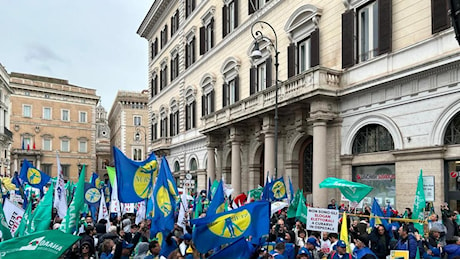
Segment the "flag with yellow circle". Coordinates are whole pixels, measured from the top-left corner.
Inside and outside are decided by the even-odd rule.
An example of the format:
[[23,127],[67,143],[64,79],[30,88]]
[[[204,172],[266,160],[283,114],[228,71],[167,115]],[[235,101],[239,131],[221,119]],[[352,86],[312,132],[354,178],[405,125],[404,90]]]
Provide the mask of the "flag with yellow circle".
[[20,178],[31,186],[42,190],[45,185],[50,181],[51,177],[45,173],[41,171],[32,165],[28,160],[24,159],[21,169],[19,177]]

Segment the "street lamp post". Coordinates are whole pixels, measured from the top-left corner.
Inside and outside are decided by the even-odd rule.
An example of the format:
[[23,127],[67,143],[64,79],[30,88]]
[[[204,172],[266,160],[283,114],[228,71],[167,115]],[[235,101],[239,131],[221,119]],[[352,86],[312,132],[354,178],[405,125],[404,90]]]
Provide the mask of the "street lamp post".
[[144,135],[144,140],[143,138],[144,144],[144,161],[146,158],[148,153],[147,152],[147,135],[145,126],[144,126],[139,125],[135,127],[136,134],[135,135],[135,139],[138,140],[140,139],[140,133],[141,131]]
[[[275,126],[275,131],[274,135],[275,143],[274,159],[275,165],[274,167],[275,179],[277,179],[278,159],[278,99],[278,87],[279,63],[278,59],[279,53],[277,45],[277,35],[275,29],[268,23],[264,21],[256,21],[251,27],[251,34],[255,41],[254,49],[251,54],[251,59],[257,59],[262,57],[262,54],[259,48],[259,41],[262,39],[266,39],[275,50],[275,110],[274,120]],[[274,43],[270,38],[266,37],[260,30],[253,31],[256,24],[264,24],[268,26],[273,32],[275,37]]]

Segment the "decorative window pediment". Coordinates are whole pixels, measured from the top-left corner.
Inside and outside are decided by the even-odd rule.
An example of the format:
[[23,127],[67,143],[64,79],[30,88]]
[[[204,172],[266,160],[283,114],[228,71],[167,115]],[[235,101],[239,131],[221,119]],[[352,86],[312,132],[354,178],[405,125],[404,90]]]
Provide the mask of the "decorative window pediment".
[[202,23],[202,24],[206,26],[206,25],[210,23],[215,14],[216,7],[215,6],[211,6],[205,14],[201,17]]
[[285,25],[285,30],[291,37],[292,41],[296,42],[301,40],[309,36],[312,32],[318,28],[319,21],[322,14],[322,10],[312,5],[308,4],[297,9],[290,17]]

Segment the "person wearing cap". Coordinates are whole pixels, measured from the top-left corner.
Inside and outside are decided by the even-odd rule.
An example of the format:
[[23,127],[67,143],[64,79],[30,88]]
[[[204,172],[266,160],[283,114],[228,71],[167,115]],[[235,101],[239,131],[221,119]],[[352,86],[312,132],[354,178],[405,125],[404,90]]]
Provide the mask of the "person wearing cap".
[[347,247],[345,242],[342,240],[338,240],[336,244],[336,249],[329,254],[328,259],[352,259],[354,258],[351,253],[347,253],[346,250]]
[[316,238],[314,237],[309,237],[307,240],[306,247],[311,257],[317,259],[322,258],[323,253],[318,251],[318,249],[320,246]]
[[357,238],[355,238],[354,243],[355,243],[355,247],[353,251],[353,256],[357,259],[362,259],[365,255],[369,255],[373,258],[377,259],[377,257],[373,251],[368,247],[369,243],[369,241],[367,237],[365,236],[360,236]]
[[122,243],[122,247],[121,258],[124,259],[129,259],[131,255],[132,251],[134,245],[132,243],[128,243],[128,242],[123,240]]
[[187,233],[182,236],[179,238],[183,241],[179,244],[179,248],[182,255],[185,256],[187,250],[191,243],[192,237],[192,235],[188,233]]
[[453,244],[449,244],[445,246],[444,245],[443,251],[447,254],[447,258],[451,259],[460,257],[460,237],[458,236],[454,236],[451,240],[455,242]]
[[308,259],[309,257],[309,252],[307,248],[303,247],[301,247],[298,252],[296,259]]
[[440,227],[438,226],[431,226],[433,227],[429,230],[428,243],[431,247],[441,247],[446,245],[446,237],[441,235],[442,231]]

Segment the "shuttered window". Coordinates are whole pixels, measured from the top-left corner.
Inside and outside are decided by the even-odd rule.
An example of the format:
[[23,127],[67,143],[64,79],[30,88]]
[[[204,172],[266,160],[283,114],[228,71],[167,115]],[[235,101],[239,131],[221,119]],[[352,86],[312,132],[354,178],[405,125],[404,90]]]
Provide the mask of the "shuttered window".
[[432,33],[434,34],[438,32],[442,31],[450,27],[450,19],[448,14],[449,8],[448,0],[431,0],[431,9],[432,29]]

